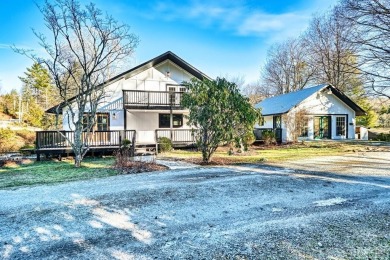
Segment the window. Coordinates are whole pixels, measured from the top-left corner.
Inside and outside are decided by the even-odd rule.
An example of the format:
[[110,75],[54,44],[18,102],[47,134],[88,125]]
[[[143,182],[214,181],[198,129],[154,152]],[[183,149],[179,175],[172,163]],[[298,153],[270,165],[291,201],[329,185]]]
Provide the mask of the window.
[[274,129],[279,128],[281,128],[281,116],[274,116],[273,119],[273,127]]
[[[170,128],[170,114],[159,114],[159,128]],[[172,117],[173,124],[172,127],[174,128],[178,128],[183,126],[183,115],[181,114],[173,114]]]
[[264,126],[265,122],[264,117],[260,117],[259,124],[259,126]]
[[306,118],[305,120],[304,118],[301,124],[301,127],[299,137],[308,137],[308,119]]
[[109,114],[105,113],[106,114],[97,114],[97,131],[108,131],[109,129]]
[[168,88],[169,94],[169,100],[170,104],[174,104],[176,99],[175,94],[175,87],[170,87]]
[[[83,131],[87,131],[88,127],[90,127],[93,122],[89,122],[93,120],[93,118],[91,118],[89,114],[84,114],[83,117],[82,121],[83,127]],[[92,130],[91,128],[90,130]]]
[[345,117],[343,116],[341,117],[336,117],[336,135],[339,136],[345,136],[346,134],[346,126]]
[[90,115],[91,114],[84,114],[83,117],[83,130],[86,131],[87,131],[88,126],[91,126],[91,124],[94,124],[91,130],[100,131],[108,131],[109,129],[109,114],[107,113],[97,113],[96,116],[96,120],[93,122],[92,123],[93,119]]

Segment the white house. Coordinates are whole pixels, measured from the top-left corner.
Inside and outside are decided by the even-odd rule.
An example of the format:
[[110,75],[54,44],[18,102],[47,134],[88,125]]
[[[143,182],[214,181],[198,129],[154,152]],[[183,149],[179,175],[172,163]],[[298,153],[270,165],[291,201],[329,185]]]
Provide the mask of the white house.
[[293,118],[300,111],[304,111],[304,125],[300,131],[299,140],[330,139],[355,139],[355,116],[365,115],[365,111],[339,90],[330,84],[320,85],[281,95],[268,98],[257,104],[255,108],[261,108],[264,119],[260,126],[258,123],[255,127],[257,135],[261,135],[261,132],[266,129],[275,131],[278,139],[282,142],[292,141],[292,137],[291,128],[287,118]]
[[[181,84],[185,81],[189,81],[193,78],[197,78],[201,80],[209,77],[173,53],[169,51],[163,54],[137,66],[114,77],[102,86],[105,88],[106,96],[102,103],[98,108],[95,130],[96,133],[104,133],[104,139],[111,139],[105,144],[113,143],[117,143],[120,135],[122,139],[130,137],[127,134],[123,135],[127,130],[132,131],[136,134],[136,139],[137,144],[151,145],[156,143],[158,137],[167,137],[176,142],[192,142],[191,128],[186,124],[186,118],[183,116],[189,112],[181,106],[180,102],[182,95],[186,90]],[[68,110],[61,104],[46,111],[53,114],[59,106],[63,118],[63,130],[68,131],[73,131],[73,126],[69,119]]]

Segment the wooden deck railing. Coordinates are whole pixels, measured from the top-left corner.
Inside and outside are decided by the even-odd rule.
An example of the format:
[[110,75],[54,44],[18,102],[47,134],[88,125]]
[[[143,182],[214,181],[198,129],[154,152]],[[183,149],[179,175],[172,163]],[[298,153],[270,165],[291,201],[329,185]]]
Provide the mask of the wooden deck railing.
[[[83,142],[87,145],[91,147],[119,147],[124,139],[127,139],[131,141],[135,139],[135,130],[121,130],[116,131],[95,131],[89,135],[85,132],[82,133]],[[74,136],[75,136],[73,131],[37,131],[36,134],[36,149],[54,149],[67,148],[71,147],[70,142],[74,143]]]
[[132,108],[165,108],[163,107],[171,108],[169,107],[176,108],[181,108],[181,101],[183,92],[158,91],[150,91],[128,90],[123,90],[123,103],[125,107]]
[[156,135],[157,143],[159,138],[164,137],[169,138],[172,142],[173,144],[178,143],[186,143],[190,144],[191,143],[195,143],[195,141],[194,134],[196,130],[192,129],[183,129],[163,130],[160,129],[156,130]]

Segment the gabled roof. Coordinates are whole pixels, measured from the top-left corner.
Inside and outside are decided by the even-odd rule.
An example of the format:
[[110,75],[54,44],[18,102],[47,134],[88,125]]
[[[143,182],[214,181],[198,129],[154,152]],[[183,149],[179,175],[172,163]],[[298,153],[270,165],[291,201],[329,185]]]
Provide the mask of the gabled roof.
[[297,91],[268,98],[265,99],[261,102],[255,105],[256,108],[262,108],[261,114],[265,116],[268,115],[274,115],[283,114],[289,112],[293,108],[312,95],[326,88],[332,91],[332,93],[341,100],[352,109],[354,110],[357,116],[364,115],[367,113],[354,102],[343,93],[339,90],[333,86],[329,84],[323,84],[307,88]]
[[167,60],[169,60],[173,62],[177,65],[182,68],[195,77],[201,80],[205,79],[203,78],[211,79],[211,78],[182,59],[171,51],[168,51],[156,57],[137,66],[116,76],[104,83],[105,84],[112,83],[118,79],[123,78],[121,77],[126,76],[130,77],[152,67],[154,67],[163,62]]
[[[158,65],[167,60],[171,61],[195,77],[201,80],[205,79],[211,79],[211,78],[182,59],[171,51],[168,51],[152,59],[130,69],[114,77],[99,85],[98,87],[101,88],[113,83],[125,77],[131,77],[145,70]],[[56,110],[59,106],[60,113],[62,113],[62,109],[65,105],[65,102],[63,102],[51,108],[50,108],[45,112],[50,113],[56,113]],[[71,97],[68,101],[73,101],[76,97]]]

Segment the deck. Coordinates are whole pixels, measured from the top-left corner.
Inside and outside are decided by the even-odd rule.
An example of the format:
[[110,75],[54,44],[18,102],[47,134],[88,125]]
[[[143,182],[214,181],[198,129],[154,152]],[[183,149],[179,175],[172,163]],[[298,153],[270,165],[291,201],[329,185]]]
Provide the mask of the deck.
[[[152,131],[155,135],[151,138],[147,139],[142,139],[142,133],[148,131],[125,130],[107,131],[96,131],[88,135],[87,133],[83,133],[82,138],[86,147],[89,147],[89,153],[94,154],[104,154],[111,153],[120,148],[122,141],[126,139],[131,141],[135,146],[135,148],[147,148],[155,151],[161,137],[169,138],[172,142],[173,147],[184,147],[193,145],[195,142],[192,129],[176,129],[172,130],[159,129]],[[72,149],[71,144],[74,140],[74,131],[36,131],[36,142],[35,151],[37,155],[37,160],[40,160],[40,155],[42,154],[46,156],[52,155],[68,155],[72,154]]]
[[123,90],[123,106],[127,109],[156,109],[158,110],[163,109],[167,109],[178,110],[185,109],[181,105],[182,96],[184,92],[164,91],[151,91],[129,90]]

